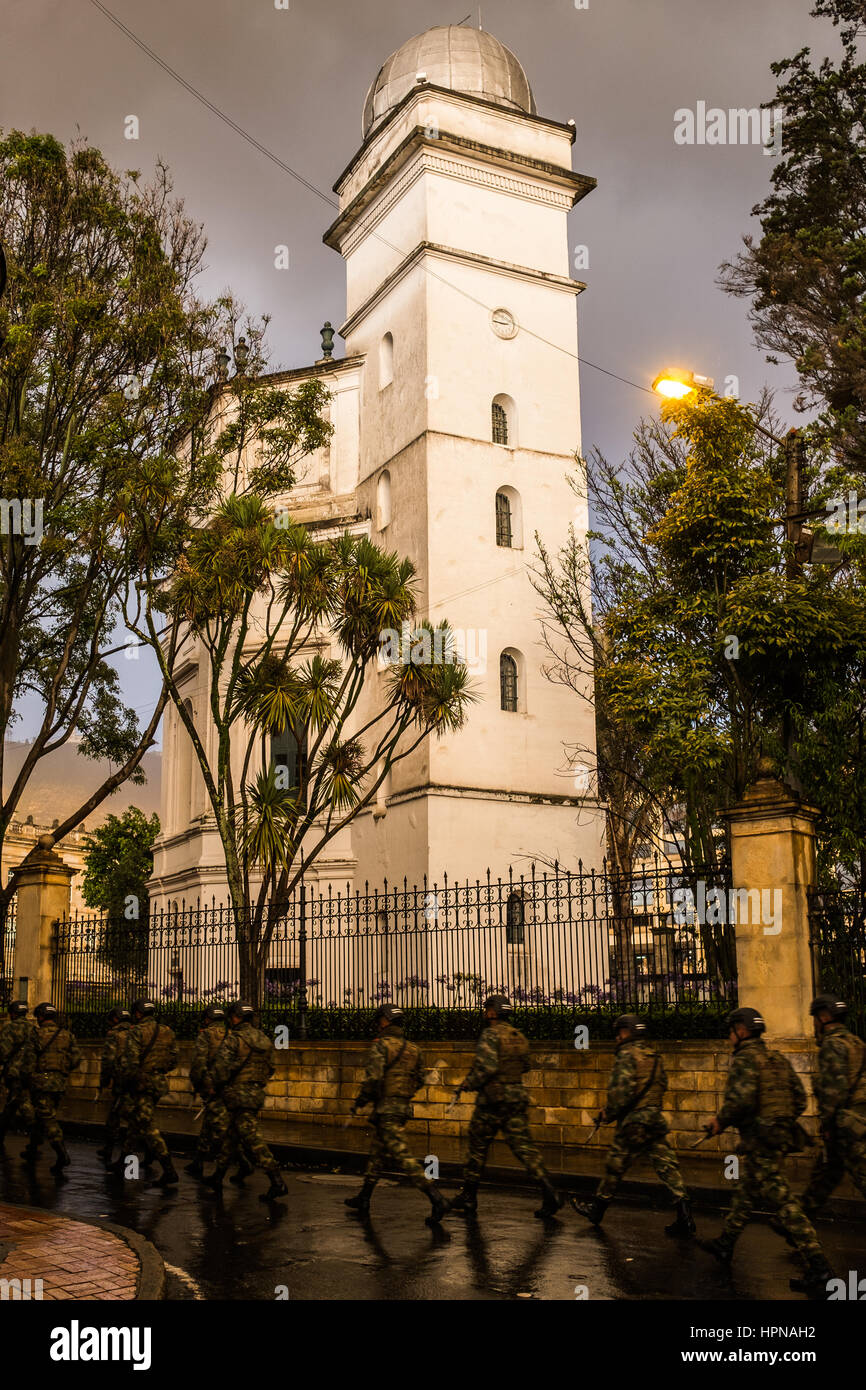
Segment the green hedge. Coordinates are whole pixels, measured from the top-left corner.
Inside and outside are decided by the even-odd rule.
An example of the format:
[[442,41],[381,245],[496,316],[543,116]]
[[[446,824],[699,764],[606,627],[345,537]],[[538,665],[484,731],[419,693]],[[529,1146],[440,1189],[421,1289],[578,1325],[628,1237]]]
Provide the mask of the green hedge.
[[[510,1018],[533,1042],[574,1042],[576,1028],[586,1026],[590,1041],[611,1041],[614,1021],[624,1010],[621,1006],[585,1011],[568,1007],[560,1009],[517,1006]],[[659,1007],[652,1010],[633,1010],[648,1023],[650,1038],[673,1040],[700,1039],[720,1040],[726,1036],[724,1021],[731,1008],[730,1002],[691,1008]],[[476,1038],[483,1023],[481,1010],[405,1006],[406,1033],[419,1041],[453,1040],[464,1041]],[[374,1033],[375,1008],[328,1008],[311,1005],[306,1014],[306,1037],[310,1040],[368,1040]],[[180,1040],[193,1039],[197,1034],[203,1010],[202,1004],[161,1006],[157,1015],[172,1028]],[[98,1009],[86,1007],[66,1010],[68,1026],[80,1039],[104,1037],[107,1010],[103,1004]],[[300,1030],[300,1016],[296,1006],[266,1005],[261,1009],[261,1025],[271,1036],[278,1025],[288,1026],[290,1039],[297,1040]]]

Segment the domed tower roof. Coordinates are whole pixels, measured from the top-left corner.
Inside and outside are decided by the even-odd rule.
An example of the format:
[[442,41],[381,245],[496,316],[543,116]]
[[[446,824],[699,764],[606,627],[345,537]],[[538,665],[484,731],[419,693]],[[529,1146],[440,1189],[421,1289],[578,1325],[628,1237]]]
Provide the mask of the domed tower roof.
[[481,98],[513,110],[535,114],[536,106],[528,80],[521,64],[514,54],[492,35],[484,31],[456,25],[434,27],[410,39],[386,60],[367,93],[363,116],[363,133],[364,139],[406,95],[416,84],[416,75],[423,71],[431,84]]

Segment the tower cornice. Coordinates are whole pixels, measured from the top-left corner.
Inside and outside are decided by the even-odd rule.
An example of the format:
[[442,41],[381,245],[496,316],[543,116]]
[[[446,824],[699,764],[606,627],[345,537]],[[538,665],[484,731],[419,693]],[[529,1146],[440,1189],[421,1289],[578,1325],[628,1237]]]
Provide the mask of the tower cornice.
[[[417,152],[422,152],[418,167],[413,173],[416,178],[426,171],[451,173],[480,182],[488,182],[496,176],[488,166],[493,165],[511,175],[512,191],[531,197],[544,198],[542,187],[552,185],[567,202],[563,205],[571,208],[597,186],[597,180],[562,166],[503,148],[483,143],[450,131],[442,131],[437,135],[430,135],[424,126],[417,124],[379,167],[324,233],[323,242],[336,251],[344,253],[346,237],[357,224],[365,211]],[[463,158],[449,162],[442,157],[447,153]],[[405,190],[402,186],[394,191],[398,197]]]
[[497,103],[467,93],[425,82],[414,86],[389,113],[386,118],[367,135],[353,157],[332,186],[334,192],[338,193],[371,148],[386,135],[389,129],[412,102],[424,97],[433,96],[491,111],[504,119],[532,125],[566,135],[573,145],[576,138],[574,126],[534,114],[510,110]]

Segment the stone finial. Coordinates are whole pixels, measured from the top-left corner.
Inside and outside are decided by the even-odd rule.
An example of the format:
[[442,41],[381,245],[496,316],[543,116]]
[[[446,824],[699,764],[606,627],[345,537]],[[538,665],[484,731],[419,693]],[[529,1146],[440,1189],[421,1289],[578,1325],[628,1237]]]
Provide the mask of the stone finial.
[[774,760],[767,755],[762,755],[757,759],[756,768],[756,780],[763,780],[776,779]]
[[322,355],[323,360],[331,360],[333,355],[334,329],[330,321],[326,321],[321,331]]

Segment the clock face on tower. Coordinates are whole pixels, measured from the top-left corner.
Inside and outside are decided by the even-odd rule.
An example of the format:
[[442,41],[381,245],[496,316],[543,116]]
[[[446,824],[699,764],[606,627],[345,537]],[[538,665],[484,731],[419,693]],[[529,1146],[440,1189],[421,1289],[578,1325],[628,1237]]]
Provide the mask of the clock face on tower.
[[490,318],[492,328],[495,334],[501,338],[508,339],[515,337],[518,331],[518,324],[513,314],[505,308],[498,308],[492,311]]

